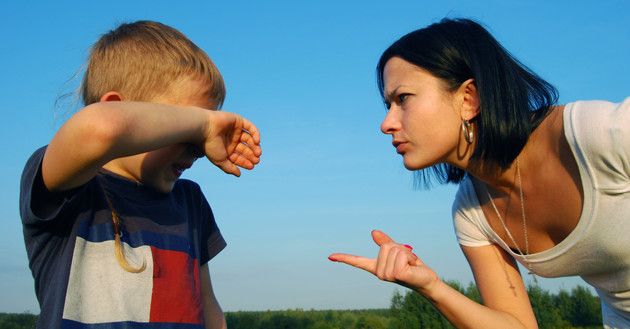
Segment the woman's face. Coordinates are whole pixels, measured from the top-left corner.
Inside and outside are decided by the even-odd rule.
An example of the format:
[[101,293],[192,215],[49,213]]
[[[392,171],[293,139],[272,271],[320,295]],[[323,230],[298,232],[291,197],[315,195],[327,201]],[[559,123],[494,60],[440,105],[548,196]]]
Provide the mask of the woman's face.
[[385,65],[383,75],[385,100],[389,107],[387,114],[381,125],[381,131],[392,136],[392,142],[397,152],[402,155],[405,167],[410,170],[418,170],[442,162],[457,163],[457,147],[461,141],[461,119],[455,105],[453,93],[447,90],[444,82],[423,69],[397,57],[392,57]]

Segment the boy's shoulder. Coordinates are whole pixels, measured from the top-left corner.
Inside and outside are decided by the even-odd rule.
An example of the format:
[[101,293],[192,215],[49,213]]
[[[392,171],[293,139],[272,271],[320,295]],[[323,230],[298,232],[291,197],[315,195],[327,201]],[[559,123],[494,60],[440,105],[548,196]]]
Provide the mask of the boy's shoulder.
[[196,182],[189,179],[187,179],[181,178],[177,180],[173,189],[173,191],[180,189],[184,191],[191,191],[201,193],[201,189],[200,185]]
[[38,165],[41,160],[42,160],[48,145],[43,145],[33,151],[29,156],[26,162],[26,167],[34,165]]

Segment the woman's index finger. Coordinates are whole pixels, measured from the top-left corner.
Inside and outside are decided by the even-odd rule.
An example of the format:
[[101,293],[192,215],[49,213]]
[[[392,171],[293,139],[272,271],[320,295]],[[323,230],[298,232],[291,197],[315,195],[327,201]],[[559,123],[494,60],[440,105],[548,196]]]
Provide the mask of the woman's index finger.
[[344,263],[351,266],[364,270],[373,274],[375,274],[376,270],[376,260],[374,259],[358,256],[349,254],[337,253],[329,255],[329,259],[332,261]]

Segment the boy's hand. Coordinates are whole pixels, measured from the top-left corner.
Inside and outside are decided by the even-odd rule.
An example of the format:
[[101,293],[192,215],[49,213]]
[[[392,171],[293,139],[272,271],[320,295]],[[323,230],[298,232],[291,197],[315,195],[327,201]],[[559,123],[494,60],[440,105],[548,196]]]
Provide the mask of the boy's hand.
[[439,280],[435,272],[425,265],[412,251],[412,246],[398,244],[381,231],[375,230],[372,233],[372,237],[375,243],[380,247],[380,251],[376,259],[346,254],[336,253],[329,256],[330,261],[341,262],[362,269],[376,276],[383,281],[395,282],[404,286],[421,292]]
[[226,173],[240,176],[240,171],[239,167],[247,169],[253,169],[255,165],[260,162],[260,157],[262,153],[260,145],[260,135],[258,130],[254,124],[239,115],[227,112],[217,111],[213,111],[207,128],[203,147],[206,157],[214,164]]

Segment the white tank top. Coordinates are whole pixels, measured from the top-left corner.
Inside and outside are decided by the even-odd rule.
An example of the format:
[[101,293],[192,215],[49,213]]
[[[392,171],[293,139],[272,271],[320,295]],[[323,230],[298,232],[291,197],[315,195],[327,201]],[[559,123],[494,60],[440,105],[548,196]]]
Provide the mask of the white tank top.
[[[565,135],[578,165],[582,183],[584,202],[580,219],[574,230],[562,241],[551,249],[529,255],[527,259],[534,273],[544,277],[579,276],[596,289],[602,302],[604,325],[610,328],[630,328],[630,97],[618,104],[602,101],[582,101],[566,104],[563,115]],[[495,243],[523,264],[523,257],[513,252],[490,227],[481,209],[471,180],[467,177],[460,185],[453,206],[454,227],[460,245],[474,247]]]

